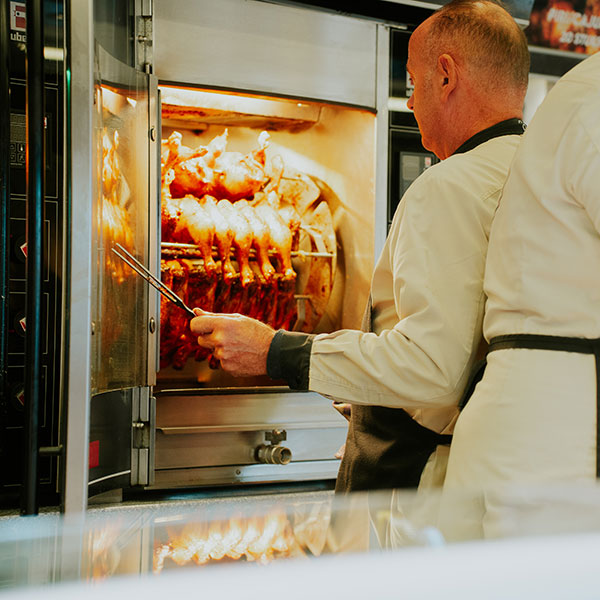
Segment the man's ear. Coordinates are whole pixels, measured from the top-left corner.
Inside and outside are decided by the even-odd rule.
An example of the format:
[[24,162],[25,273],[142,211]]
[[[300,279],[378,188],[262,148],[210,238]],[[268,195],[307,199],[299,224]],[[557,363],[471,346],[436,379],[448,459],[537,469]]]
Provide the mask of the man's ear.
[[443,54],[438,57],[437,71],[438,78],[440,82],[442,99],[447,100],[457,86],[458,78],[458,71],[456,63],[453,57],[448,54]]

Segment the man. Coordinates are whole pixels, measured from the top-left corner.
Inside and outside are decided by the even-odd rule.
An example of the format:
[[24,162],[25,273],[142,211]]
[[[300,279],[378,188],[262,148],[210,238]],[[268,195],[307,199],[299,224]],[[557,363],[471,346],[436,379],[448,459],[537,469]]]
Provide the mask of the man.
[[345,330],[316,336],[279,331],[240,315],[202,314],[190,322],[201,346],[212,349],[224,369],[238,375],[268,374],[275,379],[284,379],[294,389],[315,391],[353,405],[348,435],[336,489],[340,491],[417,486],[428,460],[428,477],[445,468],[448,438],[461,396],[480,343],[484,301],[482,285],[489,230],[497,202],[523,128],[521,118],[530,60],[525,37],[513,19],[501,6],[488,0],[453,0],[420,25],[410,38],[407,68],[415,88],[407,106],[413,110],[425,145],[443,161],[420,175],[403,197],[372,279],[370,303],[364,331]]
[[489,503],[511,485],[591,481],[600,475],[599,445],[600,339],[600,52],[575,67],[555,85],[537,111],[517,153],[492,227],[484,286],[488,297],[484,325],[485,338],[491,341],[485,374],[458,420],[449,461],[445,495],[464,490],[469,493],[484,489],[486,495],[464,511],[463,519],[450,510],[455,525],[462,520],[456,536],[476,537],[499,534],[498,507]]

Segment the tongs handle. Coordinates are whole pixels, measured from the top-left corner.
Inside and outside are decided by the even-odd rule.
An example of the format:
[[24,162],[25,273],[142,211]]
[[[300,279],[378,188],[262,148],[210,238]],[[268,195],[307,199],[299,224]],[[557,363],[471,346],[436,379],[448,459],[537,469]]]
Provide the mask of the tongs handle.
[[161,281],[154,276],[149,270],[132,255],[120,244],[116,243],[118,250],[113,247],[112,251],[137,273],[169,300],[185,311],[191,318],[196,316],[193,310],[185,304],[185,302],[172,290]]

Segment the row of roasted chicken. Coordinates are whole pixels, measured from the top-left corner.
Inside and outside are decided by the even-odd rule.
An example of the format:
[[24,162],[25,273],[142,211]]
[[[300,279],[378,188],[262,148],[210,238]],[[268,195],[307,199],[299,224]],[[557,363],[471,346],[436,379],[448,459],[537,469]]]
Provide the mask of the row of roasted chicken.
[[[269,199],[268,195],[257,195],[253,201],[243,199],[233,203],[226,199],[218,200],[208,195],[198,198],[189,194],[183,198],[173,198],[163,195],[161,207],[161,226],[163,242],[185,243],[194,244],[204,261],[206,270],[209,274],[217,269],[212,250],[217,250],[217,257],[221,262],[221,270],[226,279],[236,275],[231,260],[232,251],[238,263],[242,286],[247,286],[257,277],[250,266],[250,257],[252,250],[259,265],[261,278],[269,282],[278,270],[286,279],[296,279],[291,262],[291,254],[300,226],[300,219],[291,205],[280,207]],[[271,253],[277,258],[275,266],[270,258]]]
[[[220,313],[241,313],[260,320],[276,328],[291,329],[297,319],[297,311],[295,296],[295,278],[287,278],[281,273],[275,273],[268,282],[255,271],[256,275],[251,282],[244,284],[241,274],[236,273],[230,277],[225,277],[219,260],[214,271],[208,271],[204,260],[179,259],[161,260],[161,278],[164,284],[173,290],[189,306]],[[182,368],[192,355],[198,362],[209,358],[209,353],[198,346],[189,329],[189,318],[184,311],[165,299],[161,299],[161,330],[160,345],[161,367],[171,365],[176,368]],[[258,266],[254,262],[250,268],[258,271]]]

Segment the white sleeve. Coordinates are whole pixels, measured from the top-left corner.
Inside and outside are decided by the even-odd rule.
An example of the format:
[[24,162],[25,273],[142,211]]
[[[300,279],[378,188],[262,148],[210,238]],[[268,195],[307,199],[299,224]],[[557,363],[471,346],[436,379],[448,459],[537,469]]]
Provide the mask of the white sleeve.
[[404,214],[393,227],[386,245],[392,270],[394,302],[399,320],[395,326],[378,334],[347,330],[316,336],[312,345],[309,389],[357,404],[407,408],[443,407],[457,404],[466,382],[473,356],[480,341],[484,304],[482,284],[490,225],[498,201],[499,189],[482,198],[467,190],[468,179],[445,181],[431,170],[412,185],[400,204]]

